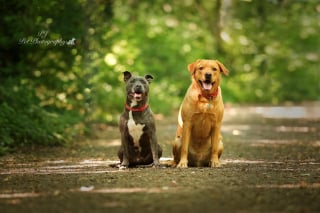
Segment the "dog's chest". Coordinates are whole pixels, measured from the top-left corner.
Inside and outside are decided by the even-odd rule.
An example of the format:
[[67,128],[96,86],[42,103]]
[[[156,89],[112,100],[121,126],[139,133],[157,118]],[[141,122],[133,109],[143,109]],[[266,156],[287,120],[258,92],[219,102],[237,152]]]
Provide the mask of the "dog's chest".
[[216,125],[216,118],[214,114],[204,113],[195,113],[192,117],[192,133],[193,137],[198,138],[206,138],[210,136],[212,130]]
[[216,108],[216,104],[217,104],[214,100],[210,99],[207,99],[203,98],[201,99],[197,102],[197,106],[198,112],[206,113],[210,113],[211,114],[215,113],[216,109],[214,108]]
[[[127,123],[128,130],[130,135],[133,139],[134,147],[138,148],[139,150],[140,152],[141,150],[141,148],[139,143],[140,137],[141,137],[143,133],[143,129],[145,126],[145,124],[136,124],[131,114],[131,116],[129,116],[129,119]],[[131,111],[130,113],[132,113]]]

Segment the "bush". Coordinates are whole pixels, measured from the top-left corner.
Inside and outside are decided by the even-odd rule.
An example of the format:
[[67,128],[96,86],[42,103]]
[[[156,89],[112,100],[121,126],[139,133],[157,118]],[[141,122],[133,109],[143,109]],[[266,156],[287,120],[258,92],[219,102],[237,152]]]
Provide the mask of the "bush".
[[81,117],[73,112],[62,113],[50,111],[40,107],[36,101],[36,98],[32,95],[32,91],[24,89],[17,91],[4,90],[2,86],[0,90],[1,97],[5,99],[0,105],[0,155],[1,155],[17,147],[28,145],[59,145],[64,144],[69,141],[78,133],[83,129],[80,127],[73,126],[80,122]]

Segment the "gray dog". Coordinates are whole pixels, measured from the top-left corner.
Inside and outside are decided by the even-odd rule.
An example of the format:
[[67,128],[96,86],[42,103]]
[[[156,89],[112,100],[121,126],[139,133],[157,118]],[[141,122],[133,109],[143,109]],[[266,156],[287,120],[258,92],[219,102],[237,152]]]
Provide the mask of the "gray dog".
[[143,165],[148,165],[153,163],[153,166],[158,167],[160,166],[159,158],[162,156],[162,150],[157,141],[154,117],[148,103],[149,84],[153,78],[150,74],[143,77],[137,76],[133,76],[128,70],[123,73],[126,84],[127,99],[126,100],[125,109],[120,118],[121,146],[118,155],[121,163],[120,168],[126,168],[130,166]]

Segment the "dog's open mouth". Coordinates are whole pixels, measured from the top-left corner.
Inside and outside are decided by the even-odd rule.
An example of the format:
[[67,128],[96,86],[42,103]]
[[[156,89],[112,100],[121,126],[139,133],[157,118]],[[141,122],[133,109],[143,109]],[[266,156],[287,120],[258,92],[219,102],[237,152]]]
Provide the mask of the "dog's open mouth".
[[204,90],[211,90],[215,82],[207,81],[209,80],[203,81],[199,80],[199,82],[201,86]]
[[138,92],[133,92],[135,93],[132,93],[133,98],[137,101],[141,101],[143,97],[142,98],[142,93]]

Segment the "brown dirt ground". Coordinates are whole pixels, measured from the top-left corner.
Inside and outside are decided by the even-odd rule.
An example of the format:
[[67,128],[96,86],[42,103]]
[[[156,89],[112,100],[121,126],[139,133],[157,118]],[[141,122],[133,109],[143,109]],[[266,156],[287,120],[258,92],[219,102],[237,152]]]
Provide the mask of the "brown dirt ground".
[[[319,105],[311,104],[301,107],[227,107],[223,124],[223,131],[225,151],[222,157],[222,168],[190,168],[186,169],[168,168],[131,168],[123,171],[109,166],[117,161],[116,153],[120,144],[118,127],[100,125],[94,137],[87,138],[67,147],[35,148],[26,148],[0,158],[0,212],[78,212],[199,212],[320,212],[320,110]],[[164,165],[171,157],[171,141],[173,140],[176,126],[176,116],[162,118],[158,115],[157,128],[157,135],[164,152],[161,160]]]

